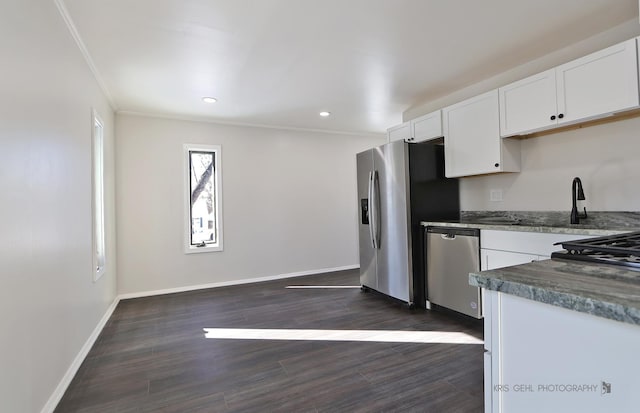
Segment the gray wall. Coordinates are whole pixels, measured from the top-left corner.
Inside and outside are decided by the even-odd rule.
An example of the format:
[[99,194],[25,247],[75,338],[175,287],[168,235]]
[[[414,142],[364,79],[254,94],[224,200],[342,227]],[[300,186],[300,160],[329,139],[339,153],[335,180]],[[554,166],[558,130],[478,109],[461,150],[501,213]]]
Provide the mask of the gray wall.
[[[113,112],[100,90],[53,1],[24,0],[0,2],[0,50],[2,54],[0,88],[0,248],[0,412],[40,412],[115,297],[116,279],[113,168]],[[93,283],[91,165],[92,106],[98,111],[105,124],[107,186],[107,273],[100,279]]]
[[[358,265],[355,153],[385,142],[385,138],[225,125],[118,114],[116,122],[117,149],[118,279],[118,291],[124,294],[225,282]],[[190,254],[183,253],[183,143],[206,144],[220,144],[222,148],[224,251]]]

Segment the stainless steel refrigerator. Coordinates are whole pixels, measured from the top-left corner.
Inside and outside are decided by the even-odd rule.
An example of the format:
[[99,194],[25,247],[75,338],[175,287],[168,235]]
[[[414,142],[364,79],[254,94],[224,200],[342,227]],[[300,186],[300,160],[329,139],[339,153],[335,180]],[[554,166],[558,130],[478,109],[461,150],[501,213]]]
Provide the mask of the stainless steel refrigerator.
[[357,170],[359,229],[360,281],[364,289],[372,289],[402,301],[411,306],[425,307],[426,299],[425,256],[424,229],[420,226],[420,221],[449,221],[459,219],[459,195],[458,180],[444,177],[444,147],[440,144],[430,142],[414,143],[395,141],[357,154]]

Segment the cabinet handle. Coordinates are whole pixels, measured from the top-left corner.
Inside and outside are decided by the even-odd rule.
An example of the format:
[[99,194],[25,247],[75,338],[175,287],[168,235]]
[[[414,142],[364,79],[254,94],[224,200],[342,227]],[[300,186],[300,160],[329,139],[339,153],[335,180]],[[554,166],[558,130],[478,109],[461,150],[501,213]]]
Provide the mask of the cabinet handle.
[[560,113],[558,116],[559,119],[562,119],[564,116],[564,114]]
[[495,163],[494,165],[496,168],[499,167],[499,163]]
[[555,114],[554,116],[553,114],[550,118],[550,120],[555,120],[556,118]]

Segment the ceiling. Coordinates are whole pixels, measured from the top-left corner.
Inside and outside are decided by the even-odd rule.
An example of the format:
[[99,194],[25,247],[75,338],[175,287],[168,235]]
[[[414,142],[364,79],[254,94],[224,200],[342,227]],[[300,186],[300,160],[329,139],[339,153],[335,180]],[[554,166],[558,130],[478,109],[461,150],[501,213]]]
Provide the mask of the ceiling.
[[[57,0],[63,3],[117,111],[245,124],[355,132],[382,132],[401,121],[401,113],[413,105],[442,96],[586,38],[638,16],[637,0],[306,0]],[[217,97],[217,103],[207,104],[200,99],[205,96]],[[333,115],[323,118],[317,114],[329,110]]]

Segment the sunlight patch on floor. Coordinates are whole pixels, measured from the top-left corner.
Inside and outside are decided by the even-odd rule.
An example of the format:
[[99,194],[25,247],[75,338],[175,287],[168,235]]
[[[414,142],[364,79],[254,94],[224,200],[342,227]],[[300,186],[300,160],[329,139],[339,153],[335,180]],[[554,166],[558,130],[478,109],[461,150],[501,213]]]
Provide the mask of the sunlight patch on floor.
[[299,340],[322,341],[356,341],[379,342],[420,343],[465,344],[483,344],[483,340],[462,332],[426,331],[371,330],[327,330],[305,329],[272,329],[204,328],[206,338],[217,339],[239,339],[262,340]]
[[358,289],[362,287],[359,285],[352,285],[354,286],[348,285],[291,285],[284,288],[289,289]]

